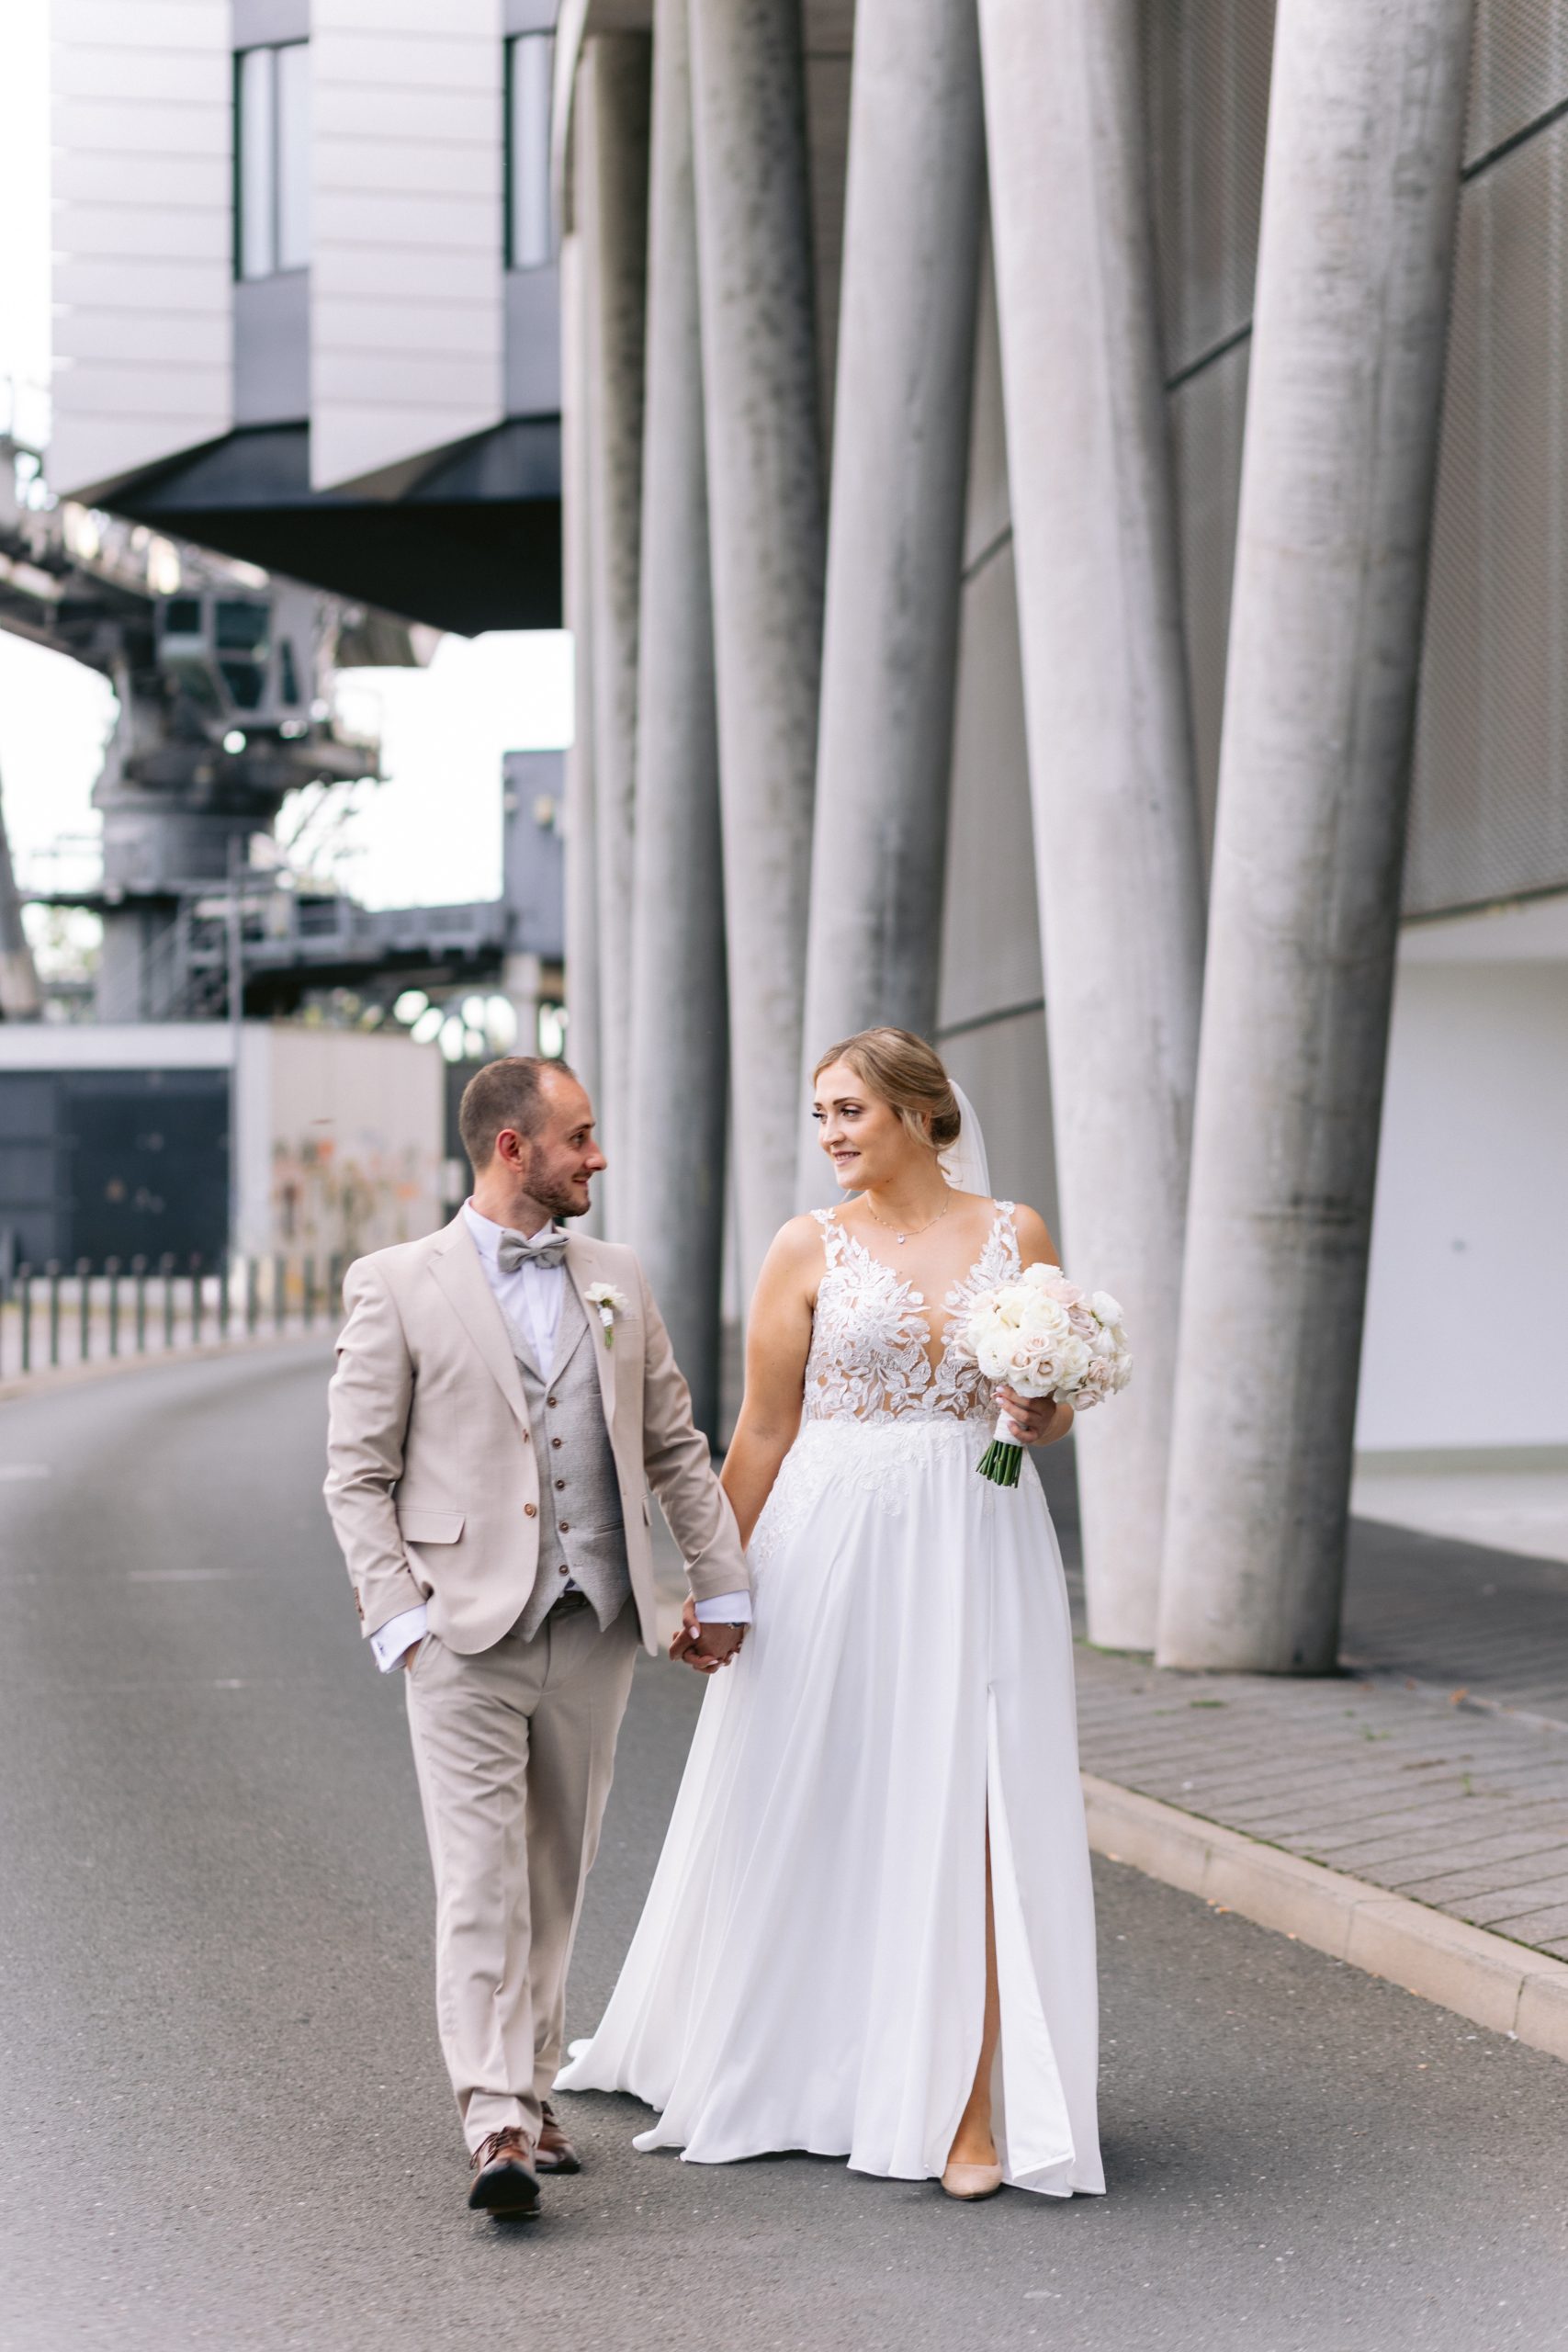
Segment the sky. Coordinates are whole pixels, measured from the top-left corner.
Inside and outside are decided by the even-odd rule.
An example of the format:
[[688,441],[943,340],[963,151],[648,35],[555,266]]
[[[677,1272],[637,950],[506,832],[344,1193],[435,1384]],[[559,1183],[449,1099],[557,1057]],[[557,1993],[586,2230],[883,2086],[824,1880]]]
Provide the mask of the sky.
[[[379,702],[386,783],[367,795],[343,831],[343,880],[367,905],[438,904],[496,896],[500,888],[501,759],[506,749],[542,749],[567,743],[571,732],[571,651],[565,634],[497,632],[476,639],[443,639],[427,671],[349,672],[344,683]],[[51,843],[96,829],[89,796],[114,708],[107,683],[67,659],[0,631],[0,791],[18,870],[44,878]],[[46,385],[50,372],[48,69],[48,7],[0,3],[5,17],[6,102],[0,161],[0,378]]]

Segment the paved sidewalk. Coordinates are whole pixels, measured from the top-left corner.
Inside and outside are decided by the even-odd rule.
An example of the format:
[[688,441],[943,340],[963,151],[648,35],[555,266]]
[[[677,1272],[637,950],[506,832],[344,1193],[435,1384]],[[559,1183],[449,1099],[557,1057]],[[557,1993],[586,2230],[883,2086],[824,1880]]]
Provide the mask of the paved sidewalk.
[[[1087,1772],[1561,1960],[1568,1960],[1568,1566],[1453,1542],[1383,1524],[1353,1523],[1342,1677],[1313,1680],[1156,1672],[1146,1659],[1097,1652],[1080,1641],[1078,1678],[1082,1762]],[[1046,1468],[1077,1598],[1077,1521],[1068,1464]]]

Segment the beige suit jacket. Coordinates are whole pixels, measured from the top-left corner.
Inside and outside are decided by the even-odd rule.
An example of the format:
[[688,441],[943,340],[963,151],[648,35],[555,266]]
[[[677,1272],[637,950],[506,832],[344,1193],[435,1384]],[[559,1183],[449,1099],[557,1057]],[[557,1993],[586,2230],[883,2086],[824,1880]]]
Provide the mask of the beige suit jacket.
[[[327,1501],[367,1636],[404,1610],[428,1602],[430,1627],[451,1650],[468,1655],[489,1648],[511,1629],[527,1603],[537,1568],[539,1466],[512,1340],[461,1215],[437,1234],[356,1261],[344,1283],[347,1314],[330,1390]],[[593,1283],[612,1283],[628,1302],[606,1347],[597,1309],[587,1307],[605,1419],[617,1471],[632,1589],[646,1646],[658,1647],[648,1482],[651,1481],[685,1560],[692,1593],[699,1600],[750,1589],[737,1525],[691,1414],[688,1390],[633,1250],[572,1233],[565,1270],[581,1295]]]

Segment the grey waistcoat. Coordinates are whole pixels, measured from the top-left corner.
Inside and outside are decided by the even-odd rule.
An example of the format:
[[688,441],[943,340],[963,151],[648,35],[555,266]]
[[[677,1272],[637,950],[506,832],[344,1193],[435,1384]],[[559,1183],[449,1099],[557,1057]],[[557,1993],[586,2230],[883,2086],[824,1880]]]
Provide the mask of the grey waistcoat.
[[536,1635],[570,1578],[591,1600],[601,1627],[608,1629],[630,1598],[630,1583],[618,1480],[605,1420],[594,1351],[604,1341],[597,1318],[590,1318],[569,1276],[564,1281],[551,1378],[547,1385],[514,1329],[513,1337],[536,1452],[540,1482],[538,1571],[534,1589],[513,1632],[525,1639]]

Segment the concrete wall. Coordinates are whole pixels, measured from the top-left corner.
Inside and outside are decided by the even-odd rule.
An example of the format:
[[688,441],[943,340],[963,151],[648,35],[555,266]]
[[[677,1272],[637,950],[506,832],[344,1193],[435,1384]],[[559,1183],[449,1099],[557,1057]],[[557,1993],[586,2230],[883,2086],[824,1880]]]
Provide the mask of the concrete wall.
[[433,1231],[443,1217],[444,1065],[436,1051],[399,1035],[257,1024],[245,1032],[241,1086],[242,1248],[302,1254],[355,1256]]
[[1562,1234],[1568,1188],[1568,899],[1407,929],[1397,977],[1374,1226],[1357,1437],[1359,1451],[1559,1445],[1568,1441],[1568,1250]]

